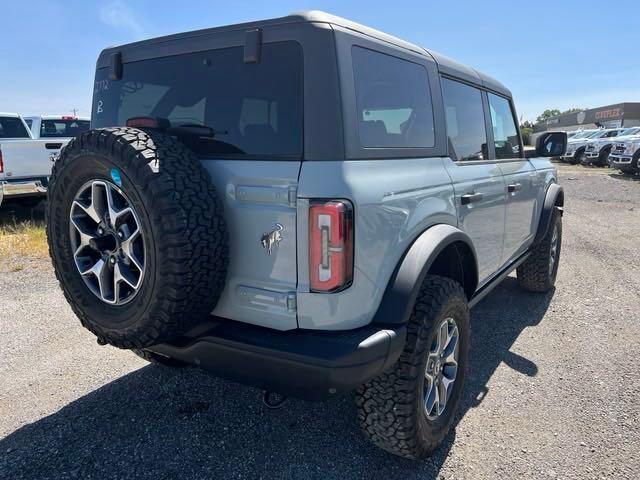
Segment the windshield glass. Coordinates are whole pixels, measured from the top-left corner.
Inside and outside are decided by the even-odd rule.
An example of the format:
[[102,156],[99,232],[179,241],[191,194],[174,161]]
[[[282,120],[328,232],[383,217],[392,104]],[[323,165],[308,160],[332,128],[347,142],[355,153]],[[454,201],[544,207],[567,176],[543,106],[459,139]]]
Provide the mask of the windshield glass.
[[0,138],[30,138],[28,131],[21,119],[16,117],[0,117]]
[[41,123],[40,132],[40,138],[74,137],[88,131],[90,127],[90,122],[86,120],[68,119],[43,119]]
[[597,130],[587,137],[585,138],[592,138],[590,139],[600,138],[606,135],[607,133],[607,131],[601,130]]
[[628,128],[619,133],[619,136],[623,136],[634,135],[640,131],[640,127],[631,127],[633,128]]
[[117,81],[109,80],[109,68],[97,70],[92,120],[95,128],[126,125],[128,119],[135,117],[150,117],[167,119],[172,127],[191,125],[205,126],[214,130],[207,135],[186,132],[181,140],[197,153],[205,155],[301,157],[302,153],[303,110],[302,49],[297,42],[288,41],[263,45],[260,61],[256,63],[244,63],[244,47],[235,47],[127,63],[123,65],[123,78]]
[[588,138],[596,132],[592,131],[583,131],[577,133],[573,136],[571,138],[573,139]]

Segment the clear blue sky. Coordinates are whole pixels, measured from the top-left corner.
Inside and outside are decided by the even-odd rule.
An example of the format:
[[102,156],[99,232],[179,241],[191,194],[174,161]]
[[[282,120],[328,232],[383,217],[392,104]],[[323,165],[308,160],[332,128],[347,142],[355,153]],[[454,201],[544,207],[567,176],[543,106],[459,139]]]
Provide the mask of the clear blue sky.
[[166,34],[282,15],[305,9],[319,9],[360,22],[440,52],[497,78],[513,91],[519,115],[532,120],[546,108],[594,107],[625,101],[640,101],[640,0],[623,0],[612,2],[568,0],[510,1],[425,0],[388,2],[335,0],[297,1],[272,0],[257,2],[240,0],[220,1],[187,0],[177,1],[131,0],[31,0],[26,2],[2,1],[0,38],[0,111],[16,111],[23,114],[64,113],[76,108],[84,115],[89,115],[95,59],[103,47]]

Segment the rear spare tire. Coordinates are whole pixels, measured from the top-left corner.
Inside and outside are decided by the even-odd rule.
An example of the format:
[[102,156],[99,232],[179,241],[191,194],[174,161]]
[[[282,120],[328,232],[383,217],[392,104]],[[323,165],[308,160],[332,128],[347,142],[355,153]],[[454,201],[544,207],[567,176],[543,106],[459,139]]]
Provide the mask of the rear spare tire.
[[46,223],[49,248],[55,271],[66,298],[83,325],[97,336],[98,340],[122,348],[143,348],[175,338],[207,316],[215,306],[223,289],[228,259],[226,231],[221,205],[207,173],[194,153],[176,139],[158,132],[122,127],[90,131],[72,140],[63,150],[54,165],[50,181]]

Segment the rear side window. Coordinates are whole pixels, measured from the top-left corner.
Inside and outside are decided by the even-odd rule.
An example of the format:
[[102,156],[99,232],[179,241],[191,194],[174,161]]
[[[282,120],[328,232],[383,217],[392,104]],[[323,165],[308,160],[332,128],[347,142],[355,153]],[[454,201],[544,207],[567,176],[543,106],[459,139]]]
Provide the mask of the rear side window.
[[0,138],[30,138],[29,134],[21,119],[14,117],[0,117]]
[[41,121],[40,136],[41,138],[74,137],[83,133],[89,130],[90,122],[85,120],[75,120],[71,119],[67,120],[63,119],[44,119]]
[[31,129],[33,121],[34,120],[29,119],[25,119],[25,122],[29,128],[30,129]]
[[521,150],[519,136],[509,101],[502,97],[489,93],[488,97],[493,131],[496,159],[507,159],[520,157]]
[[410,148],[433,147],[435,140],[433,112],[427,70],[422,65],[360,47],[354,46],[352,50],[353,68],[354,72],[359,136],[362,147],[374,148]]
[[213,128],[212,135],[185,138],[187,145],[201,155],[301,157],[303,147],[303,67],[302,48],[298,43],[289,41],[263,45],[260,63],[244,63],[243,46],[127,63],[123,65],[123,78],[117,82],[108,79],[108,69],[97,70],[92,121],[94,127],[122,126],[131,118],[144,116],[168,119],[172,126],[198,125]]
[[481,90],[449,79],[442,78],[442,87],[447,133],[457,161],[488,159],[487,139]]

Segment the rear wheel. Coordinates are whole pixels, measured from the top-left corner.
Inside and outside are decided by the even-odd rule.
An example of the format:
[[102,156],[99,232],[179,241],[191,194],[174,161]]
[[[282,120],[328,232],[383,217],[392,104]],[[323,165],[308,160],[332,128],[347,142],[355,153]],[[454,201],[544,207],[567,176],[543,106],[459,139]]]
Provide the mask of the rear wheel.
[[534,246],[527,260],[517,268],[517,276],[520,286],[527,291],[538,292],[545,292],[554,287],[559,265],[562,240],[562,218],[559,210],[555,207],[551,220],[548,231],[545,236],[539,244]]
[[424,281],[409,321],[405,348],[394,368],[360,387],[356,396],[359,422],[367,438],[376,445],[394,454],[408,458],[420,458],[429,454],[439,446],[449,431],[453,422],[463,387],[469,347],[469,310],[466,296],[461,285],[448,278],[429,275]]

